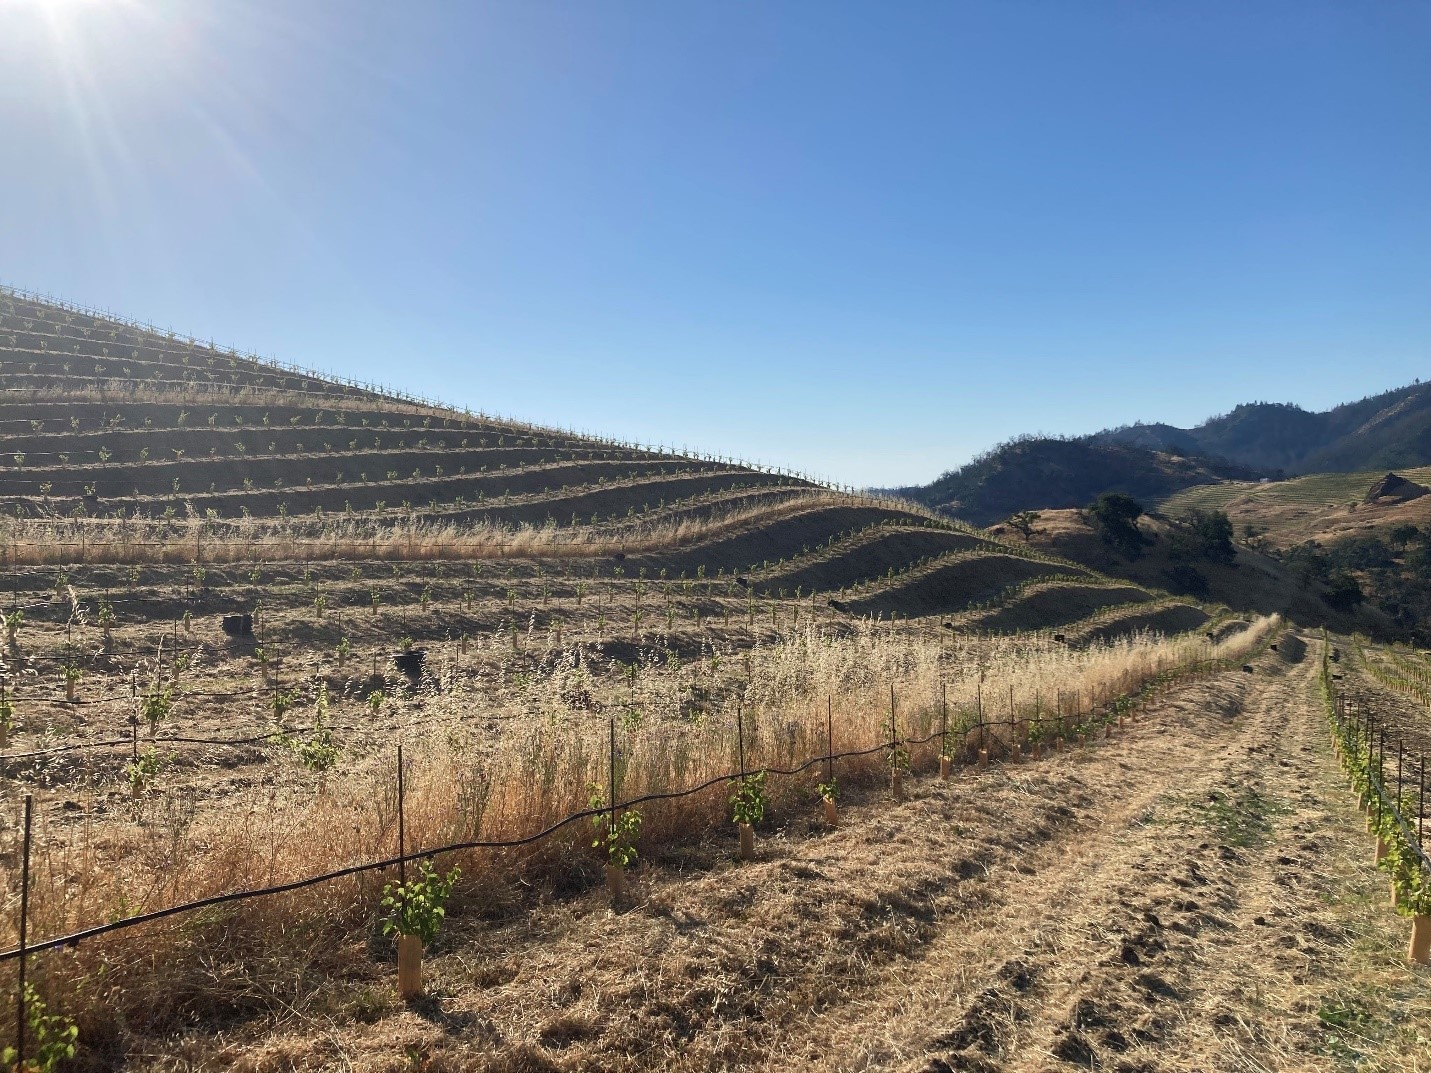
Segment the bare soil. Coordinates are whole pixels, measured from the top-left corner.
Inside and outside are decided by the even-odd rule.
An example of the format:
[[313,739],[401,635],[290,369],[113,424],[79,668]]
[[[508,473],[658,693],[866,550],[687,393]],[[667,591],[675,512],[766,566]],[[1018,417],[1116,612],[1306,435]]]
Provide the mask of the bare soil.
[[804,816],[785,816],[761,834],[756,863],[735,864],[733,831],[640,869],[635,907],[613,914],[597,894],[453,926],[432,953],[428,997],[404,1008],[391,997],[391,959],[354,950],[350,978],[331,982],[305,1006],[218,1037],[204,1030],[130,1057],[133,1069],[871,1070],[1182,1070],[1425,1069],[1431,1061],[1427,975],[1403,967],[1407,925],[1388,908],[1366,835],[1331,758],[1315,677],[1317,644],[1262,655],[1251,673],[1229,672],[1166,697],[1109,742],[948,782],[920,777],[904,805],[874,795],[843,807],[841,827],[830,832]]

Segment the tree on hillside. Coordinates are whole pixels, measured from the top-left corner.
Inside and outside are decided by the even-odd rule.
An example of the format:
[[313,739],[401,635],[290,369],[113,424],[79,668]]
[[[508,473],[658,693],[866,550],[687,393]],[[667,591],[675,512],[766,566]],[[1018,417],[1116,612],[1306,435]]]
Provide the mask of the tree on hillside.
[[1193,510],[1188,517],[1188,523],[1197,541],[1202,556],[1210,561],[1229,564],[1235,561],[1236,551],[1232,541],[1233,527],[1227,514],[1222,511],[1211,511]]
[[1331,578],[1328,590],[1323,599],[1328,605],[1341,612],[1350,612],[1366,598],[1356,578],[1351,574],[1344,571],[1336,574]]
[[1403,549],[1423,535],[1419,527],[1413,524],[1403,523],[1392,527],[1387,534],[1387,539],[1392,545]]
[[1026,543],[1030,541],[1031,536],[1035,530],[1034,523],[1039,519],[1040,515],[1039,511],[1025,510],[1015,514],[1010,518],[1008,523],[1011,527],[1022,535]]
[[1202,599],[1210,599],[1212,595],[1211,585],[1207,577],[1189,562],[1179,562],[1164,571],[1169,590],[1177,594],[1190,595]]
[[1308,587],[1314,580],[1324,580],[1330,578],[1330,565],[1320,546],[1314,540],[1305,543],[1293,545],[1283,554],[1283,560],[1292,571],[1303,588]]
[[1143,547],[1150,542],[1137,526],[1137,519],[1144,513],[1141,505],[1130,496],[1120,493],[1102,493],[1086,511],[1103,540],[1133,560],[1141,556]]

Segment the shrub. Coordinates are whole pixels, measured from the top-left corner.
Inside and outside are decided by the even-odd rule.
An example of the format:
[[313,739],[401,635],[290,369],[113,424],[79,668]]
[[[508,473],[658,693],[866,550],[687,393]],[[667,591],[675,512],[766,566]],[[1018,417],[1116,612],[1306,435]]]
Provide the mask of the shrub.
[[1334,609],[1348,614],[1365,599],[1364,593],[1355,577],[1348,572],[1340,572],[1331,578],[1327,592],[1323,595],[1323,600]]

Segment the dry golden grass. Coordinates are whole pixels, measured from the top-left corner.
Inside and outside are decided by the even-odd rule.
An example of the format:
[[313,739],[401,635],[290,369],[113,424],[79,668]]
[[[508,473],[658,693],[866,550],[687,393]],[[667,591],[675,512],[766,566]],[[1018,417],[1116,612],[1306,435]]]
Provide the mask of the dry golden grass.
[[633,912],[609,914],[584,897],[455,918],[429,963],[429,998],[405,1008],[390,997],[391,963],[353,939],[327,962],[338,974],[303,987],[266,962],[242,976],[293,999],[219,1031],[201,1025],[167,1040],[145,1040],[139,1069],[285,1069],[627,1071],[777,1070],[1026,1071],[1077,1068],[1197,1073],[1208,1070],[1426,1070],[1431,1023],[1422,973],[1401,966],[1405,925],[1379,905],[1362,829],[1335,776],[1315,700],[1314,658],[1298,663],[1296,644],[1256,658],[1254,675],[1236,670],[1177,689],[1105,745],[950,781],[920,780],[904,806],[852,795],[842,828],[827,832],[794,816],[764,831],[755,862],[734,868],[731,834],[719,832],[644,868]]
[[[716,666],[647,665],[630,683],[609,663],[591,663],[576,651],[541,678],[486,695],[477,714],[470,695],[444,698],[457,719],[400,734],[408,762],[406,819],[409,848],[526,837],[587,806],[590,786],[607,784],[607,721],[586,711],[591,698],[620,714],[621,799],[689,787],[736,770],[734,706],[692,719],[683,701]],[[1019,727],[1062,692],[1066,709],[1082,709],[1210,652],[1204,639],[1143,636],[1077,650],[1036,638],[955,639],[945,644],[920,632],[866,626],[840,638],[810,630],[782,644],[758,647],[734,667],[746,677],[743,699],[748,767],[792,767],[825,751],[826,705],[833,711],[835,751],[876,748],[889,741],[889,695],[893,686],[900,738],[932,735],[946,694],[956,735],[980,705],[987,718],[1006,718],[1010,688]],[[105,920],[236,889],[261,887],[396,852],[395,770],[390,751],[380,749],[327,778],[327,792],[280,791],[261,782],[216,810],[174,794],[147,801],[131,820],[112,806],[89,815],[77,837],[53,838],[42,828],[32,899],[32,937],[37,940]],[[285,895],[231,905],[94,940],[73,953],[45,955],[44,979],[57,1004],[78,1013],[88,1039],[104,1039],[118,1031],[116,1017],[154,1030],[192,1016],[225,1016],[267,1000],[251,993],[253,963],[298,976],[339,971],[326,953],[292,964],[295,942],[351,956],[350,940],[371,926],[381,876],[367,875]],[[467,875],[461,898],[470,911],[509,900],[516,880],[554,891],[581,888],[598,874],[585,820],[528,849],[456,853]],[[659,853],[727,820],[726,789],[719,785],[700,795],[643,806],[642,851]],[[876,784],[887,777],[887,753],[879,752],[837,764],[842,787]],[[1235,657],[1264,638],[1275,622],[1265,620],[1211,649],[1212,655]],[[775,802],[787,805],[814,786],[818,765],[796,780],[774,779]],[[940,747],[935,741],[912,755],[926,769]]]
[[382,524],[330,515],[327,521],[264,519],[216,522],[194,518],[161,520],[5,519],[0,531],[0,564],[28,566],[83,564],[173,564],[366,559],[425,561],[513,558],[595,558],[615,553],[646,554],[681,548],[820,508],[865,506],[912,514],[903,503],[837,494],[815,488],[777,503],[643,525],[560,528],[550,526],[446,525],[417,520]]

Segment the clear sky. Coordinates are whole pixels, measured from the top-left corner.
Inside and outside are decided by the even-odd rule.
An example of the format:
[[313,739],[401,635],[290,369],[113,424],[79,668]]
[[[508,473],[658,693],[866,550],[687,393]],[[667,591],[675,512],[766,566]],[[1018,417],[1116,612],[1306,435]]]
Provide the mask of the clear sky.
[[856,484],[923,482],[999,440],[1024,431],[1076,433],[1140,419],[1192,424],[1245,400],[1293,401],[1319,409],[1431,373],[1431,2],[1130,2],[989,0],[985,2],[400,2],[257,0],[0,0],[0,280],[145,318],[214,340],[532,420],[765,460]]

